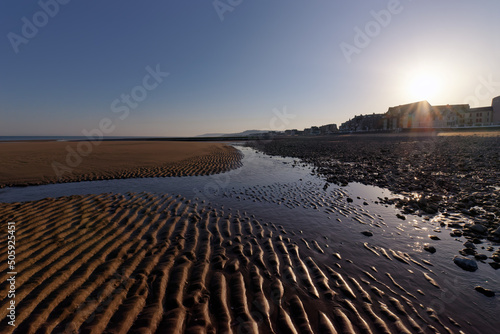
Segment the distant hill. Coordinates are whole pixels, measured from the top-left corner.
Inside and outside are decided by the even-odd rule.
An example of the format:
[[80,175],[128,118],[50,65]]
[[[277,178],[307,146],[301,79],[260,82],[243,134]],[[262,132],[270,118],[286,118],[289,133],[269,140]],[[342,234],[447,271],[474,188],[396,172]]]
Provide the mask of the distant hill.
[[197,137],[221,137],[225,135],[226,134],[218,133],[206,133],[208,134],[204,134],[196,136]]
[[254,134],[266,133],[270,131],[267,130],[248,130],[238,133],[223,134],[221,133],[210,133],[196,136],[199,137],[241,137],[248,136]]

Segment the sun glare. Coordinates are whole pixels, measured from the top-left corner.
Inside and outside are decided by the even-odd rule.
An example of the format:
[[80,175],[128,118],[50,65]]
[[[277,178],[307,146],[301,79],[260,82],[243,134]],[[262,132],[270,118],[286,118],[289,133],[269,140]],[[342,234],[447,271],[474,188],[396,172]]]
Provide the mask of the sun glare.
[[415,100],[428,100],[438,95],[441,84],[440,79],[435,75],[428,73],[421,72],[414,75],[410,82],[409,89],[409,93],[413,98]]

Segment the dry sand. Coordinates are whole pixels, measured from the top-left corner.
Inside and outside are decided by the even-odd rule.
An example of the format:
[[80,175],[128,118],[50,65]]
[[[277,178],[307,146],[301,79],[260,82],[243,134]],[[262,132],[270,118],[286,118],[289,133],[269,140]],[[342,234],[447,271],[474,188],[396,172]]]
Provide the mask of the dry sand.
[[454,132],[441,132],[436,135],[441,136],[469,136],[488,137],[500,137],[500,131],[489,131],[467,132],[465,131],[461,132],[458,131]]
[[[348,275],[339,264],[327,266],[322,260],[328,251],[315,242],[311,248],[298,232],[239,213],[190,202],[187,198],[142,193],[125,195],[109,194],[64,197],[23,203],[0,204],[0,216],[6,221],[16,221],[17,260],[16,297],[16,333],[23,333],[249,333],[391,333],[460,332],[459,325],[451,319],[440,316],[392,278],[391,286],[380,281],[366,270],[359,276]],[[8,302],[7,265],[4,260],[0,264],[0,312],[0,333],[9,333],[14,329],[5,322]],[[0,249],[6,249],[6,238],[1,238]],[[404,255],[391,254],[397,259],[405,261]]]
[[82,142],[20,142],[0,143],[0,187],[11,186],[49,184],[48,183],[140,177],[177,176],[194,175],[206,175],[226,171],[240,166],[241,154],[233,147],[223,144],[216,143],[152,141],[113,141],[93,142],[86,141]]

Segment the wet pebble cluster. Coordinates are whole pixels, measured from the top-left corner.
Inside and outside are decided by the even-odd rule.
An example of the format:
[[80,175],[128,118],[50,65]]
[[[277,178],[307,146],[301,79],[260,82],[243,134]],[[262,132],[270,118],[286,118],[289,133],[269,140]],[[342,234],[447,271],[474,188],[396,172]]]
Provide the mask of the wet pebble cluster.
[[345,186],[350,182],[357,182],[386,188],[402,196],[395,198],[385,198],[380,201],[398,206],[403,213],[433,215],[444,212],[457,212],[485,227],[478,235],[496,242],[500,241],[500,234],[496,233],[500,220],[500,137],[470,137],[400,136],[337,136],[304,138],[300,137],[251,142],[249,145],[268,154],[300,158],[304,162],[313,164],[315,173],[324,177],[329,182]]
[[[474,266],[477,270],[477,265],[476,261],[487,263],[494,269],[500,269],[500,247],[496,251],[493,245],[497,244],[500,236],[500,228],[489,228],[484,224],[478,223],[474,218],[468,217],[460,213],[441,213],[429,219],[430,223],[448,231],[451,237],[455,238],[463,243],[463,249],[459,250],[461,256],[454,259],[455,264],[465,270],[472,271],[476,270],[469,270]],[[432,252],[431,248],[433,248],[435,253],[437,244],[432,245],[426,244],[423,249]],[[429,237],[433,239],[434,235]],[[441,232],[438,228],[436,231]],[[461,259],[468,259],[466,261]]]

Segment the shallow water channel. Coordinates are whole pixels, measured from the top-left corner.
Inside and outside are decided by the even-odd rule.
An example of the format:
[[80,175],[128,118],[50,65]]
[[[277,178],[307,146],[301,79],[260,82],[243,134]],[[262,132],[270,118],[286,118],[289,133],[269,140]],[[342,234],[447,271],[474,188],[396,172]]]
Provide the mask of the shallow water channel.
[[[264,222],[272,222],[283,227],[287,232],[301,236],[306,244],[315,239],[326,253],[318,255],[318,259],[330,262],[334,260],[332,254],[339,253],[343,259],[336,260],[346,272],[361,275],[365,272],[376,273],[385,284],[391,285],[391,280],[384,274],[389,273],[395,281],[412,292],[421,291],[419,298],[438,313],[473,323],[471,327],[462,329],[466,332],[475,332],[476,323],[485,325],[478,333],[498,325],[500,271],[496,271],[486,263],[478,262],[479,268],[476,272],[464,271],[453,263],[453,258],[463,246],[465,238],[451,237],[448,228],[440,226],[441,219],[436,218],[427,220],[422,217],[407,215],[405,220],[395,217],[399,210],[393,206],[379,204],[379,197],[397,197],[389,191],[381,188],[354,183],[344,187],[326,184],[324,180],[314,174],[313,169],[292,158],[271,157],[246,147],[235,144],[244,154],[243,167],[223,174],[209,176],[127,179],[96,181],[0,189],[0,202],[16,202],[37,200],[48,197],[91,194],[141,192],[179,194],[188,199],[221,207],[228,212],[243,211]],[[496,297],[488,298],[473,290],[477,284],[497,292]],[[485,241],[477,247],[478,252],[490,256],[491,252],[481,247],[498,246]],[[416,261],[408,263],[397,261],[397,254],[405,254]],[[437,252],[432,254],[423,250],[423,243],[429,243],[437,248]],[[435,280],[440,288],[431,285],[423,272]],[[431,240],[428,235],[437,235],[441,240]],[[360,232],[372,231],[373,236],[366,236]],[[384,252],[394,256],[384,256]]]

